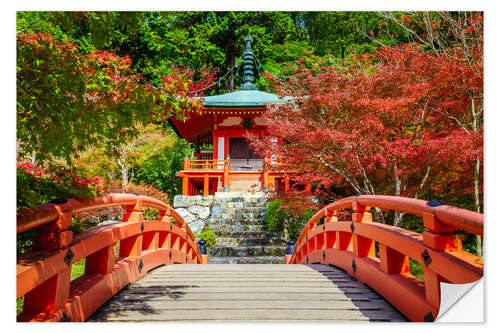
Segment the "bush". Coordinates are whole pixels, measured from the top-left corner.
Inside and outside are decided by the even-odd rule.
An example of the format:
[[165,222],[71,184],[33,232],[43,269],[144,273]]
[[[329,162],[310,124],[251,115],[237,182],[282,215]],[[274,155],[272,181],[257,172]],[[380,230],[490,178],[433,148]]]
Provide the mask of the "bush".
[[300,234],[306,222],[314,215],[315,211],[314,209],[306,209],[299,213],[291,209],[287,209],[283,204],[282,199],[275,199],[269,203],[266,209],[266,222],[269,230],[272,231],[283,233],[288,240],[296,240]]
[[[179,139],[170,147],[166,147],[161,151],[145,160],[133,166],[132,171],[134,175],[133,181],[138,183],[151,184],[156,188],[168,194],[169,198],[173,200],[174,196],[181,193],[182,187],[182,179],[176,175],[178,171],[183,170],[184,164],[184,157],[190,155],[192,150],[190,144],[183,139]],[[168,198],[165,202],[169,203]]]
[[209,226],[207,224],[203,229],[201,233],[197,234],[195,234],[196,238],[201,240],[201,239],[205,240],[206,244],[205,245],[207,248],[216,246],[217,243],[216,236],[211,230]]
[[18,163],[16,173],[17,209],[35,207],[39,205],[51,202],[63,202],[67,199],[72,198],[82,198],[89,199],[102,194],[102,180],[100,177],[82,178],[73,170],[60,167],[43,168],[27,163]]

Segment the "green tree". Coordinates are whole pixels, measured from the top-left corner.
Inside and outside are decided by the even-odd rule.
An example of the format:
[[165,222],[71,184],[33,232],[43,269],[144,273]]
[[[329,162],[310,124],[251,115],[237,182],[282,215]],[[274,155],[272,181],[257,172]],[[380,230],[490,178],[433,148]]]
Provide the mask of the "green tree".
[[388,29],[395,35],[400,35],[402,31],[397,24],[384,22],[384,18],[378,12],[351,12],[347,11],[339,12],[333,12],[304,12],[299,14],[298,19],[302,20],[308,34],[308,41],[314,48],[316,54],[320,56],[331,55],[343,59],[352,53],[361,54],[375,51],[379,45],[373,38],[378,38],[387,45],[394,45],[397,41],[391,41],[386,34],[381,34],[382,28]]
[[[200,69],[204,67],[219,69],[219,77],[237,66],[238,57],[242,54],[245,44],[242,39],[249,33],[254,37],[253,49],[258,59],[264,60],[270,55],[273,43],[282,43],[297,36],[297,26],[293,20],[291,14],[286,12],[152,12],[143,14],[145,24],[141,26],[141,48],[144,52],[142,58],[138,60],[137,65],[150,80],[157,83],[161,75],[168,74],[170,69],[173,65],[187,67],[193,69]],[[233,70],[225,79],[219,91],[228,90],[234,90],[240,79]]]
[[176,135],[170,129],[164,133],[169,142],[160,149],[153,149],[145,147],[144,152],[149,150],[149,154],[142,153],[142,157],[137,159],[131,170],[133,174],[133,180],[137,183],[141,182],[146,184],[150,184],[169,195],[171,201],[175,195],[181,193],[181,179],[177,176],[177,172],[183,169],[184,157],[190,155],[192,151],[191,145],[183,139],[176,139]]

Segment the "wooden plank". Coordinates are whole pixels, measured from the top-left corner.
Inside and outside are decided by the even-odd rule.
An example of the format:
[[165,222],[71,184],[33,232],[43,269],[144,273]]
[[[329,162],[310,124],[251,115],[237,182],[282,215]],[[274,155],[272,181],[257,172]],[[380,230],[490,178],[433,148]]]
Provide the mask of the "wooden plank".
[[255,281],[251,280],[247,281],[239,281],[224,280],[220,281],[198,281],[190,284],[183,281],[143,281],[133,285],[142,286],[154,286],[175,287],[182,287],[186,286],[195,288],[200,287],[231,287],[235,288],[244,287],[257,287],[278,288],[297,287],[303,285],[309,287],[323,287],[328,288],[332,286],[336,286],[340,288],[357,288],[360,286],[353,282],[344,282],[332,284],[330,281],[325,281],[307,282],[303,284],[292,281]]
[[246,271],[263,272],[275,271],[290,272],[313,272],[315,270],[305,265],[297,265],[275,264],[269,265],[261,264],[263,265],[255,264],[239,264],[235,265],[221,264],[199,265],[193,264],[180,264],[178,265],[171,265],[161,266],[153,271],[173,271],[180,272],[178,271],[187,272],[199,271],[208,272],[225,272],[238,271],[242,272]]
[[290,320],[393,321],[405,321],[404,317],[395,310],[368,287],[360,283],[342,271],[333,267],[318,265],[172,265],[159,267],[135,283],[127,287],[110,300],[88,320],[93,321],[128,321],[205,320],[257,320]]
[[177,310],[181,309],[190,310],[219,309],[238,309],[242,310],[255,309],[272,309],[270,310],[280,309],[284,310],[289,309],[302,309],[347,310],[378,310],[384,307],[380,301],[369,300],[365,301],[339,300],[330,300],[326,301],[322,300],[302,300],[297,303],[292,303],[288,301],[262,300],[233,300],[217,301],[201,300],[197,301],[177,300],[166,300],[148,299],[150,300],[115,302],[111,303],[107,306],[105,311],[112,312],[119,310],[145,310],[149,309],[160,310]]
[[200,301],[223,300],[264,300],[287,301],[294,303],[304,300],[327,301],[341,300],[360,301],[367,301],[380,298],[375,294],[354,294],[336,293],[322,294],[324,293],[314,294],[284,293],[275,294],[271,293],[248,293],[244,294],[236,293],[190,293],[182,294],[180,298],[174,295],[158,293],[135,293],[124,292],[117,294],[114,298],[115,301],[140,301],[152,299],[162,301],[173,301],[188,300]]
[[230,309],[214,310],[210,309],[200,310],[160,310],[153,309],[149,310],[116,310],[108,314],[96,314],[90,321],[185,321],[206,320],[253,321],[270,320],[275,321],[284,320],[288,321],[292,320],[339,321],[404,321],[397,316],[376,310],[365,310],[361,311],[353,310],[321,310],[316,309],[312,310],[295,309],[275,310],[271,311],[266,309],[251,309],[243,311],[236,309]]

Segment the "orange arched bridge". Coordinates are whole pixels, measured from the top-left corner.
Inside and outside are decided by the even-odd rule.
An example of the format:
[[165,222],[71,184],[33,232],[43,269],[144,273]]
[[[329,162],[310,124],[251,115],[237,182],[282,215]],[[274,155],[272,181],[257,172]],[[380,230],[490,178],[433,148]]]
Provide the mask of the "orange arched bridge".
[[[39,230],[33,240],[33,249],[17,259],[17,298],[24,297],[23,312],[18,316],[17,321],[208,320],[335,320],[434,321],[439,313],[440,301],[440,282],[463,284],[476,281],[483,276],[483,260],[462,250],[461,241],[454,231],[458,229],[483,236],[483,214],[437,203],[401,197],[366,195],[345,198],[322,208],[308,221],[295,246],[291,243],[283,265],[205,265],[209,259],[202,241],[199,245],[186,222],[171,206],[153,198],[128,194],[112,194],[92,201],[67,200],[64,204],[46,204],[34,209],[18,211],[17,233],[33,229]],[[75,214],[118,205],[125,208],[123,221],[89,229],[74,237],[68,228]],[[421,234],[372,221],[372,207],[409,213],[421,217],[426,231]],[[86,258],[84,274],[71,282],[72,264]],[[411,275],[409,257],[423,265],[424,281]],[[155,208],[160,214],[156,221],[143,221],[143,207]],[[343,221],[340,213],[344,209],[352,209],[351,220]]]

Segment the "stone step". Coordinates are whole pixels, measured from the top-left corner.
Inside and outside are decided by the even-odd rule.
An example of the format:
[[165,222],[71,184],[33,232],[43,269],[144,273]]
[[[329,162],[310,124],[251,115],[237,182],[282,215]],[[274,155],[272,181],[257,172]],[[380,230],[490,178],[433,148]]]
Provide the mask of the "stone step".
[[225,211],[220,214],[215,213],[212,213],[211,218],[214,219],[246,219],[265,218],[265,212],[263,212],[257,209],[253,210],[244,209],[236,209],[238,208],[233,209],[227,208]]
[[209,257],[208,264],[282,264],[286,261],[284,256],[271,256],[249,257]]
[[219,246],[208,248],[209,259],[211,257],[241,257],[264,256],[284,256],[286,251],[286,246],[239,246],[237,247]]
[[247,238],[243,237],[241,238],[217,238],[217,245],[220,246],[234,247],[237,246],[253,246],[280,245],[284,246],[286,243],[285,239],[281,237],[275,237],[267,238],[263,237],[257,238]]
[[221,234],[229,232],[266,232],[267,230],[266,225],[214,225],[210,224],[210,229],[216,234]]
[[278,233],[265,230],[263,231],[246,231],[222,230],[218,230],[216,233],[212,228],[212,230],[215,234],[217,238],[262,238],[281,237],[281,234]]
[[260,225],[267,226],[266,222],[264,218],[254,218],[250,219],[238,217],[234,218],[222,219],[213,219],[215,218],[210,219],[208,223],[211,225],[219,226],[234,225]]

